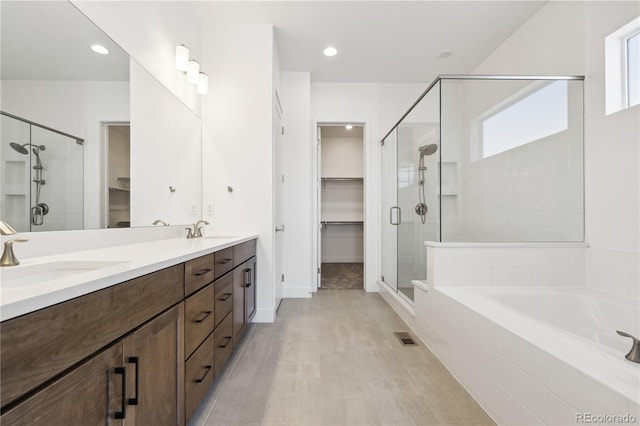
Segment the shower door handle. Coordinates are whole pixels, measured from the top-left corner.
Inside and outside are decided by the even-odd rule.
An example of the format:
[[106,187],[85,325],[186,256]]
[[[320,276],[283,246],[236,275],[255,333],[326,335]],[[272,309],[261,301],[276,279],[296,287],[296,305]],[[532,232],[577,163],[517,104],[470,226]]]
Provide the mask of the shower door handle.
[[[396,206],[389,208],[389,221],[391,225],[399,225],[401,222],[401,211],[400,207]],[[393,220],[393,210],[396,209],[397,209],[397,222],[394,223]]]

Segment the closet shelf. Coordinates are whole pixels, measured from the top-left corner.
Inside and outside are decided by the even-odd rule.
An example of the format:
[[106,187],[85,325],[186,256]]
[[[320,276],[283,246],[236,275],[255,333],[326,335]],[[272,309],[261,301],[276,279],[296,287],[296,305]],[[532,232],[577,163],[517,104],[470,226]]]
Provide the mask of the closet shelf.
[[130,193],[130,189],[121,188],[113,187],[109,187],[109,190],[112,191],[117,192],[121,192]]
[[363,181],[363,177],[322,177],[321,179],[324,181]]
[[322,226],[327,225],[346,225],[361,224],[365,223],[362,221],[321,221]]

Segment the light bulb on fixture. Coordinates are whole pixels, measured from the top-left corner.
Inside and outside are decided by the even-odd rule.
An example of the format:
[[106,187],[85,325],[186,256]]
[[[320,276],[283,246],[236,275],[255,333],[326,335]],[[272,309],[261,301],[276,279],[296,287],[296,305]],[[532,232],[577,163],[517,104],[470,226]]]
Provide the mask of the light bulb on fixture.
[[199,75],[199,65],[197,61],[193,60],[189,60],[188,64],[187,75],[187,81],[192,84],[197,84]]
[[199,75],[197,85],[197,89],[196,89],[198,94],[205,95],[208,93],[208,77],[204,72],[200,72]]
[[350,125],[347,125],[345,126],[346,130],[352,130],[353,126],[349,124]]
[[189,56],[189,51],[187,47],[183,45],[178,45],[180,46],[176,46],[176,50],[175,65],[177,70],[181,71],[186,72],[188,68]]

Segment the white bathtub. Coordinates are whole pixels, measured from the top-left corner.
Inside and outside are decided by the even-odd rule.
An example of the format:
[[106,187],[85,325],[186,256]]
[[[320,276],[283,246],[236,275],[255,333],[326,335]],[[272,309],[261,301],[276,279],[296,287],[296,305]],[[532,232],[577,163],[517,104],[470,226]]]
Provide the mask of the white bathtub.
[[624,356],[631,346],[631,340],[617,335],[614,330],[621,330],[640,335],[638,305],[629,301],[612,299],[581,288],[445,287],[429,287],[416,281],[415,326],[419,335],[449,369],[499,424],[553,424],[558,425],[586,423],[586,416],[624,416],[607,418],[611,424],[640,424],[640,365],[626,360]]

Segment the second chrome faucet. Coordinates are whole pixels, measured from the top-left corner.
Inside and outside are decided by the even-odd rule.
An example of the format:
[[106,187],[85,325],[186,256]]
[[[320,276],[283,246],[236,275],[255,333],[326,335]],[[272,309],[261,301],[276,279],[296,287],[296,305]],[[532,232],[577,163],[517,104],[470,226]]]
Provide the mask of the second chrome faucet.
[[185,228],[188,232],[187,237],[189,239],[202,237],[202,226],[200,225],[209,225],[209,222],[201,219],[202,220],[197,221],[193,226],[193,228],[189,227]]

